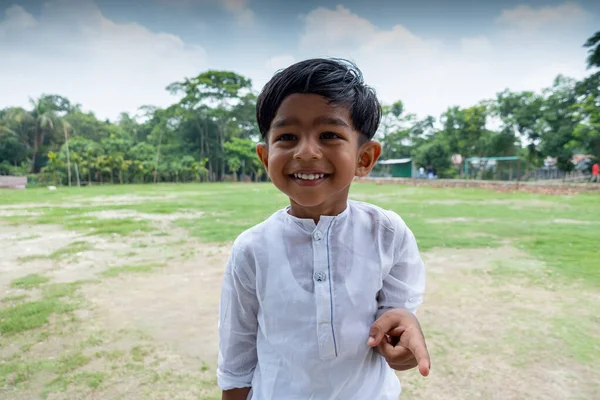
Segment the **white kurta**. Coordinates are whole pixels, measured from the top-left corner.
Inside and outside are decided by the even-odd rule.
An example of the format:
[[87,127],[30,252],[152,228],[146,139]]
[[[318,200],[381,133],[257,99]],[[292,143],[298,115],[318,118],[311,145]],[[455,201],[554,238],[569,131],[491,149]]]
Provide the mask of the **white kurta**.
[[316,225],[312,219],[300,219],[290,215],[287,208],[277,212],[264,222],[242,233],[235,241],[224,277],[219,318],[219,354],[217,374],[219,387],[224,390],[252,386],[252,400],[398,399],[400,384],[394,372],[382,357],[367,346],[370,327],[377,317],[390,308],[405,308],[414,312],[421,303],[425,285],[425,270],[413,234],[397,214],[366,203],[348,200],[348,207],[338,216],[322,216]]

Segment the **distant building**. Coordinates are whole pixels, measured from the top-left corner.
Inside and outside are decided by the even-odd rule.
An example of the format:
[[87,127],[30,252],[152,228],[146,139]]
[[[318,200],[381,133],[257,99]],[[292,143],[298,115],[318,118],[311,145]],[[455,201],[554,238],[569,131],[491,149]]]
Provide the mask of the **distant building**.
[[396,159],[382,160],[378,162],[378,164],[391,167],[391,177],[405,178],[409,178],[414,177],[417,175],[413,162],[412,158],[404,158],[402,159]]

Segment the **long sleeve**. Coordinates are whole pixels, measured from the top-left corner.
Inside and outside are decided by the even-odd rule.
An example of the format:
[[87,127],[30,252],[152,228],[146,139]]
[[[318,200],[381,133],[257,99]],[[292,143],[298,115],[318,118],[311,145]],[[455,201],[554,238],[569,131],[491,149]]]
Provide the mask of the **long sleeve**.
[[257,362],[256,346],[258,302],[256,296],[255,273],[239,250],[234,245],[224,274],[219,313],[219,350],[217,372],[217,379],[219,387],[223,390],[238,388],[250,387]]
[[397,227],[394,257],[394,263],[384,280],[382,289],[379,293],[378,300],[379,303],[377,317],[379,317],[388,310],[394,308],[403,308],[415,313],[418,307],[422,304],[425,287],[425,267],[420,254],[414,234],[397,215]]

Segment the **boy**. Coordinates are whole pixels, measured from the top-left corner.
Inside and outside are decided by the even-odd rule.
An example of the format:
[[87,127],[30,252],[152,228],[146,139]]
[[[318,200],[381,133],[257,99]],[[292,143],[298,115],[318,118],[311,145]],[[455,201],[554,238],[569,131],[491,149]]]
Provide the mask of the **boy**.
[[220,345],[217,376],[225,400],[283,400],[327,400],[331,399],[388,400],[399,398],[400,384],[392,369],[403,370],[417,366],[424,377],[429,373],[429,357],[418,321],[413,313],[421,302],[425,284],[424,267],[413,235],[397,214],[365,203],[348,200],[349,187],[355,176],[366,176],[374,166],[381,152],[380,144],[372,140],[381,119],[381,108],[374,92],[363,83],[361,73],[353,64],[331,59],[313,59],[297,63],[278,73],[266,84],[257,100],[257,120],[264,142],[257,146],[257,153],[274,185],[289,197],[290,205],[239,236],[234,243],[223,281],[219,323]]

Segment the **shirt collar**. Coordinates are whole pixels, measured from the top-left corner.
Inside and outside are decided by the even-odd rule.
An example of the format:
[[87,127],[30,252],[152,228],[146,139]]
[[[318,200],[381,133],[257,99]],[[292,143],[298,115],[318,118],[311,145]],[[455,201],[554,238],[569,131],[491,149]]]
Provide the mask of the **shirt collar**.
[[283,211],[285,218],[293,222],[305,230],[309,232],[313,232],[317,228],[328,226],[335,220],[336,221],[344,220],[348,215],[350,211],[351,202],[347,200],[346,208],[339,214],[334,216],[326,215],[320,216],[318,224],[315,224],[314,220],[309,218],[299,218],[294,216],[289,213],[291,206],[287,206]]

